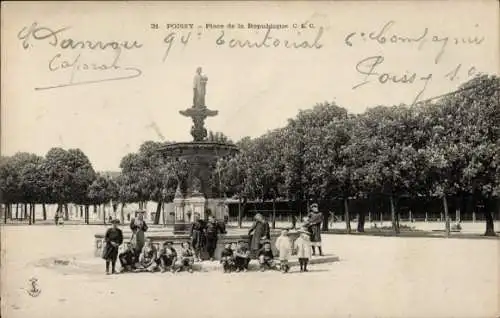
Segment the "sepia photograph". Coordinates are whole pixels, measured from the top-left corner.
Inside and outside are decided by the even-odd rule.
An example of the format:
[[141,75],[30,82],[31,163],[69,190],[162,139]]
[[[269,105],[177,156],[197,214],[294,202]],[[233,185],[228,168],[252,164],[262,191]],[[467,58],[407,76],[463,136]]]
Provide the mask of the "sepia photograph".
[[0,284],[2,317],[134,318],[138,317],[221,318],[338,318],[500,318],[500,9],[497,1],[455,1],[79,1],[3,1],[1,5]]

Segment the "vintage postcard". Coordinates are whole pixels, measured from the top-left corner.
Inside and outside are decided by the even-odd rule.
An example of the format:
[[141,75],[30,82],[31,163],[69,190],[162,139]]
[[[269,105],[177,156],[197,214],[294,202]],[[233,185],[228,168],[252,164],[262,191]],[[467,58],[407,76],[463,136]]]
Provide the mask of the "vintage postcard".
[[500,318],[500,150],[499,1],[333,1],[253,2],[249,1],[107,2],[1,2],[1,154],[0,158],[1,310],[2,317],[180,317],[273,317]]

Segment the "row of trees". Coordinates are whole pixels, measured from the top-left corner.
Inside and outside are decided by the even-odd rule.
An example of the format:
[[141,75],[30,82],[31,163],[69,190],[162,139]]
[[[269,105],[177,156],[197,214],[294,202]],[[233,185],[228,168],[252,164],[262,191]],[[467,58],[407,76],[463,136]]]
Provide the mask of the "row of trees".
[[[371,202],[378,198],[385,198],[389,204],[394,230],[399,233],[399,201],[405,198],[441,198],[448,232],[450,228],[448,218],[449,202],[472,200],[473,204],[483,202],[486,221],[486,235],[494,235],[493,217],[500,194],[500,78],[483,75],[468,82],[456,92],[437,101],[415,106],[374,107],[359,115],[350,114],[347,110],[333,103],[323,103],[301,112],[284,127],[269,132],[257,138],[244,138],[237,142],[241,153],[231,158],[221,158],[214,167],[211,181],[213,192],[222,197],[238,197],[244,210],[247,202],[254,199],[275,201],[279,198],[286,198],[294,209],[305,209],[305,203],[310,200],[327,201],[341,201],[346,220],[350,220],[349,202],[353,199],[365,198]],[[85,206],[88,221],[88,206],[102,204],[111,200],[123,206],[131,202],[157,201],[159,211],[163,203],[172,201],[179,181],[184,188],[187,175],[186,163],[162,158],[158,149],[166,143],[148,141],[141,146],[138,152],[125,155],[120,164],[121,174],[114,179],[96,174],[87,157],[79,150],[51,149],[44,158],[23,152],[0,160],[0,172],[2,202],[8,206],[12,203],[23,203],[26,207],[38,203],[57,203],[63,210],[70,201]],[[209,133],[209,141],[231,142],[222,133]],[[358,231],[363,231],[365,208],[356,211],[359,217]],[[156,213],[157,224],[161,213]],[[350,222],[345,222],[350,232]]]
[[[476,78],[462,86],[459,91],[433,103],[415,106],[374,107],[359,115],[348,114],[347,110],[331,103],[320,104],[309,110],[302,111],[284,127],[270,132],[253,140],[246,138],[237,143],[242,151],[237,157],[219,161],[225,192],[236,194],[244,201],[249,198],[275,199],[280,196],[299,203],[310,199],[327,201],[333,199],[342,200],[346,220],[350,220],[349,201],[354,198],[365,198],[372,202],[374,197],[385,197],[389,202],[394,230],[399,233],[399,201],[403,198],[441,198],[446,222],[446,232],[450,231],[448,204],[450,200],[472,201],[474,206],[483,204],[486,222],[486,235],[494,235],[493,215],[498,209],[497,205],[500,191],[500,78],[484,75]],[[365,210],[358,210],[358,231],[363,231]],[[347,231],[350,231],[350,222],[346,222]]]

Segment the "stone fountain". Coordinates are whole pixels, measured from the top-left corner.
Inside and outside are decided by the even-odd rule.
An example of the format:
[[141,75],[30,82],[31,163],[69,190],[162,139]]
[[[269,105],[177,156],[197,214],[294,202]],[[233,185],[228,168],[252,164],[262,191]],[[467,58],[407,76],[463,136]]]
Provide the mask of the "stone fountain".
[[174,234],[180,234],[185,232],[195,213],[199,214],[204,220],[207,207],[208,200],[213,199],[209,183],[211,172],[211,166],[220,158],[236,154],[239,151],[235,145],[230,144],[207,141],[207,131],[205,127],[205,120],[209,117],[217,116],[218,111],[208,109],[205,103],[206,89],[208,78],[202,74],[202,68],[198,66],[193,83],[193,104],[190,108],[180,111],[181,115],[192,118],[193,124],[191,131],[193,141],[170,144],[160,150],[165,158],[174,158],[187,161],[188,167],[188,171],[187,190],[183,193],[178,186],[174,201],[175,211]]
[[[169,144],[160,150],[165,158],[176,158],[187,162],[189,171],[186,190],[182,191],[179,185],[174,198],[175,216],[173,234],[170,228],[150,228],[146,233],[146,237],[152,240],[153,244],[158,245],[167,240],[172,241],[176,247],[183,242],[189,241],[188,224],[192,221],[194,213],[199,213],[201,218],[205,218],[207,209],[211,202],[217,204],[223,202],[220,198],[216,200],[211,192],[209,181],[212,165],[219,158],[236,154],[238,150],[235,145],[207,141],[207,131],[203,125],[206,118],[216,116],[218,112],[210,109],[205,105],[205,101],[207,77],[202,74],[202,69],[198,68],[194,77],[193,92],[193,107],[180,111],[181,115],[192,118],[193,124],[191,131],[194,141]],[[240,229],[228,228],[227,234],[220,234],[214,257],[218,259],[225,243],[229,243],[248,239],[248,229]],[[95,256],[100,256],[103,246],[104,233],[97,233],[95,237]],[[271,230],[272,249],[276,252],[274,244],[279,234],[279,230]],[[130,240],[131,234],[127,224],[123,226],[125,243]],[[311,261],[318,262],[324,262],[337,261],[337,257],[332,256]],[[290,233],[294,240],[299,233]],[[217,219],[221,219],[221,215],[214,215]],[[209,267],[213,265],[202,263]],[[202,267],[201,263],[195,266]],[[219,263],[215,263],[218,267]]]

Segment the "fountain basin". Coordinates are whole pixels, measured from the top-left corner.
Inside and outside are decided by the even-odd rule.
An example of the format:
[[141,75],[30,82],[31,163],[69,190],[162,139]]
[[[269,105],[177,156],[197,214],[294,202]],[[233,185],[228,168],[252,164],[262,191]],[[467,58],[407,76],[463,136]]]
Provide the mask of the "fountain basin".
[[188,159],[196,157],[202,157],[213,159],[230,155],[234,154],[238,152],[238,148],[234,145],[222,143],[212,142],[206,142],[185,142],[169,144],[161,148],[160,150],[164,155],[177,158]]

